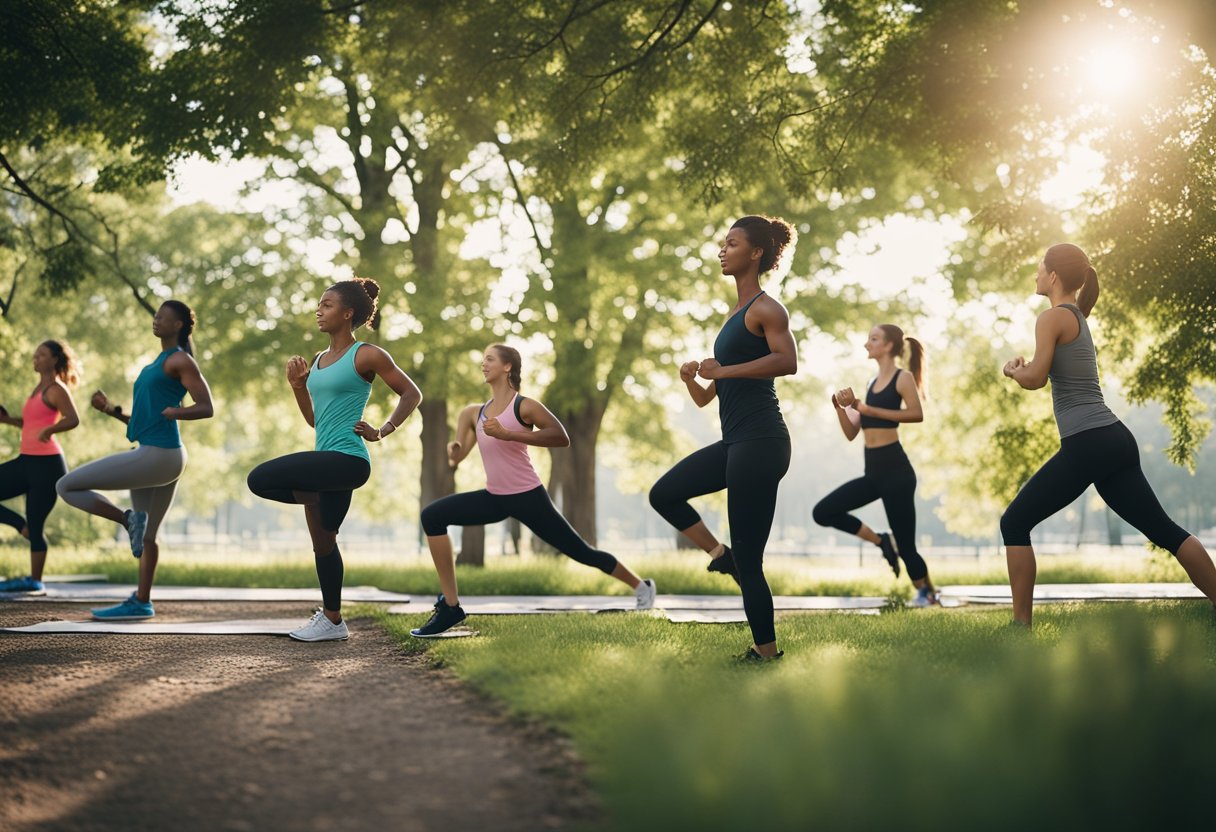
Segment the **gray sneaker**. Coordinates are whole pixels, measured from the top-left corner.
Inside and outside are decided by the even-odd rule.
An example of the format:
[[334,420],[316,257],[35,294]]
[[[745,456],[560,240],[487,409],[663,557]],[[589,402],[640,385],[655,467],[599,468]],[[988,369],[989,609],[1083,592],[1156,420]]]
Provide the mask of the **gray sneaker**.
[[349,638],[349,631],[345,620],[337,624],[333,624],[325,615],[323,610],[318,609],[306,625],[288,634],[291,638],[299,641],[312,642],[335,640],[345,640]]
[[648,610],[654,608],[657,591],[656,585],[653,579],[643,579],[634,590],[637,610]]
[[139,558],[143,554],[144,538],[148,522],[148,513],[140,511],[128,510],[125,512],[131,551],[134,557]]

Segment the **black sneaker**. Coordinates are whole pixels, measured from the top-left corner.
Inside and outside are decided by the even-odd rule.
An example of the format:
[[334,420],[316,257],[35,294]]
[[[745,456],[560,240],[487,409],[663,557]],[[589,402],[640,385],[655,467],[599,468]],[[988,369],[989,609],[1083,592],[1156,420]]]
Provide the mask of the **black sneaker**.
[[411,630],[411,635],[415,637],[426,638],[438,636],[464,621],[466,617],[464,610],[459,606],[450,606],[442,602],[437,602],[434,613],[427,623],[421,627]]
[[758,653],[754,647],[750,647],[745,653],[737,655],[735,658],[738,663],[748,665],[769,663],[779,661],[784,655],[784,651],[780,651],[773,656],[769,657],[764,656]]
[[730,576],[738,586],[740,583],[739,577],[730,547],[725,547],[724,554],[711,560],[707,566],[707,572],[724,574]]
[[883,533],[879,535],[880,540],[879,544],[884,558],[891,567],[894,573],[895,577],[899,577],[901,572],[898,554],[890,533]]

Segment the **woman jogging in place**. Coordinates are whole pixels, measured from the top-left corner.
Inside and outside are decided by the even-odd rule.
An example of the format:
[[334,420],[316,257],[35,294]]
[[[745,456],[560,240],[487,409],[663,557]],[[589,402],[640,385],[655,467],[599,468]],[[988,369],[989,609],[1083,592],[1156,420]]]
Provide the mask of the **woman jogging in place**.
[[1095,348],[1086,320],[1100,295],[1097,276],[1083,250],[1072,244],[1056,244],[1047,250],[1035,277],[1036,294],[1048,297],[1052,307],[1040,314],[1035,325],[1035,355],[1029,363],[1019,356],[1005,363],[1003,373],[1026,389],[1040,389],[1051,379],[1054,412],[1061,439],[1061,449],[1026,482],[1002,516],[1000,526],[1005,547],[1016,623],[1030,626],[1036,565],[1029,532],[1040,522],[1069,505],[1092,484],[1109,507],[1158,546],[1174,554],[1194,584],[1216,605],[1216,567],[1199,540],[1169,519],[1142,472],[1137,444],[1131,432],[1105,405],[1098,377]]
[[0,466],[0,501],[25,494],[26,517],[0,505],[0,523],[11,526],[30,541],[30,575],[0,582],[0,592],[40,593],[44,591],[42,580],[48,546],[43,530],[45,522],[57,499],[56,483],[67,471],[63,451],[53,434],[69,431],[78,426],[79,418],[70,391],[77,383],[76,360],[70,349],[60,341],[48,340],[38,346],[33,355],[33,369],[39,376],[38,384],[25,402],[20,417],[12,417],[5,408],[0,407],[0,422],[21,428],[20,455]]
[[[131,413],[125,413],[100,390],[93,394],[91,406],[127,424],[126,438],[140,447],[96,460],[67,473],[57,484],[58,495],[73,506],[123,526],[128,533],[132,554],[140,559],[138,588],[127,600],[115,606],[91,610],[95,618],[107,620],[134,620],[154,617],[150,594],[159,555],[158,530],[173,501],[187,458],[177,421],[211,418],[213,411],[210,390],[194,357],[192,334],[195,324],[195,314],[181,301],[167,300],[154,315],[152,333],[161,340],[161,351],[154,361],[142,369],[134,385]],[[96,490],[123,490],[130,489],[132,509],[121,510]],[[184,394],[189,393],[194,404],[182,407]]]
[[555,507],[531,463],[528,447],[568,447],[571,441],[559,420],[538,401],[520,396],[521,360],[518,350],[498,343],[486,349],[482,362],[482,373],[493,394],[490,402],[469,405],[459,414],[456,440],[448,445],[449,461],[454,469],[477,444],[486,473],[487,487],[483,490],[449,495],[429,504],[420,516],[442,591],[430,621],[411,632],[416,637],[435,637],[467,618],[459,603],[452,544],[447,532],[450,525],[473,526],[494,523],[510,518],[517,519],[543,541],[578,562],[598,569],[633,588],[638,609],[653,608],[656,590],[654,580],[640,578],[609,553],[595,549],[582,539]]
[[[370,457],[363,440],[376,442],[397,430],[423,399],[419,389],[382,348],[355,340],[354,331],[365,324],[375,330],[380,319],[377,310],[378,284],[370,279],[357,278],[336,283],[322,294],[316,315],[318,329],[330,337],[329,348],[315,356],[311,366],[298,354],[287,362],[287,378],[304,419],[316,432],[315,450],[291,454],[259,464],[248,476],[248,488],[259,497],[279,502],[304,505],[324,605],[306,625],[290,633],[293,639],[310,642],[347,639],[350,633],[341,615],[341,596],[344,568],[336,538],[355,491],[370,477]],[[375,377],[379,376],[400,398],[393,412],[379,429],[362,420]]]
[[[898,578],[901,558],[918,593],[913,603],[922,607],[937,603],[937,594],[929,578],[927,566],[916,548],[915,473],[899,439],[898,424],[924,421],[920,394],[924,385],[925,350],[918,340],[906,336],[899,327],[885,323],[872,329],[864,348],[878,366],[877,376],[868,384],[865,401],[857,401],[851,388],[839,390],[831,397],[842,430],[849,441],[864,432],[865,475],[838,487],[815,506],[813,516],[818,525],[833,527],[878,546]],[[881,499],[892,533],[877,533],[848,512]],[[910,352],[908,371],[896,366],[896,359],[902,356],[906,344]]]
[[[714,343],[714,357],[685,363],[679,373],[695,403],[702,408],[717,396],[723,439],[690,455],[659,479],[650,492],[650,503],[667,521],[711,556],[710,571],[732,574],[739,583],[754,644],[741,658],[753,662],[781,657],[776,644],[772,596],[763,572],[763,555],[774,517],[778,487],[790,464],[790,440],[775,391],[773,378],[797,372],[797,354],[786,308],[760,288],[760,275],[772,269],[795,239],[792,227],[783,220],[749,215],[735,222],[718,252],[723,274],[734,277],[738,300]],[[720,544],[687,501],[726,488],[731,547]],[[706,388],[696,381],[696,375],[710,382]]]

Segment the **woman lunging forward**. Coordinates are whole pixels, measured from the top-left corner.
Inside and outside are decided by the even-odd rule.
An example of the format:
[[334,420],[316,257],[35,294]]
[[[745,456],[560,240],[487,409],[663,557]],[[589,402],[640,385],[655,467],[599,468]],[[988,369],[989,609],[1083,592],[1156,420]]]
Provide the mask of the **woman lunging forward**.
[[0,523],[11,526],[29,540],[31,571],[29,575],[0,582],[0,592],[40,593],[44,591],[42,580],[48,547],[43,531],[44,524],[57,499],[56,482],[68,471],[62,449],[53,434],[70,431],[80,423],[70,391],[77,384],[77,369],[74,355],[66,345],[56,340],[47,340],[37,347],[33,356],[33,369],[40,376],[37,385],[25,402],[20,417],[12,417],[5,408],[0,407],[0,423],[13,425],[21,429],[20,452],[16,458],[0,466],[0,501],[25,494],[26,517],[0,505]]
[[[329,348],[315,356],[311,366],[298,354],[287,362],[287,378],[304,419],[316,431],[315,450],[291,454],[262,463],[248,475],[248,486],[255,495],[278,502],[303,505],[324,605],[305,625],[289,634],[293,639],[310,642],[348,639],[349,630],[340,613],[344,568],[336,537],[352,502],[353,492],[367,481],[371,473],[370,456],[363,440],[376,442],[396,431],[423,399],[419,389],[383,348],[357,341],[353,332],[366,323],[373,330],[378,324],[377,299],[380,286],[370,279],[358,278],[334,284],[322,294],[316,314],[317,328],[330,337]],[[400,398],[388,420],[378,430],[362,420],[375,377],[379,376]]]
[[[759,277],[777,264],[794,239],[794,230],[783,220],[751,215],[735,222],[718,252],[723,275],[734,277],[738,299],[716,339],[713,358],[683,364],[680,375],[696,405],[703,407],[717,397],[723,439],[688,456],[657,481],[650,493],[650,504],[673,526],[711,556],[710,570],[734,575],[739,583],[754,644],[740,658],[754,662],[780,657],[776,642],[772,595],[763,572],[763,556],[774,516],[779,483],[789,468],[790,442],[772,379],[797,372],[796,347],[784,306],[761,289]],[[688,502],[690,498],[727,489],[730,547],[720,544]],[[710,382],[705,388],[696,380],[696,375]]]
[[[133,556],[140,558],[138,588],[128,599],[115,606],[91,610],[95,618],[110,620],[148,619],[155,615],[150,595],[159,555],[158,529],[172,504],[187,458],[177,422],[209,418],[214,414],[210,390],[194,357],[192,334],[196,320],[191,308],[178,300],[167,300],[154,315],[152,332],[161,342],[161,353],[141,371],[134,385],[131,412],[127,415],[100,390],[92,395],[91,406],[127,424],[126,439],[139,444],[137,449],[97,459],[66,474],[56,485],[60,497],[73,506],[119,524],[127,530]],[[122,510],[96,491],[130,489],[132,509]],[[182,407],[184,394],[189,393],[194,404]]]
[[498,343],[487,348],[482,359],[482,373],[493,395],[487,403],[465,406],[458,418],[456,440],[448,444],[449,462],[454,469],[477,445],[486,473],[486,489],[453,494],[430,503],[422,512],[421,521],[442,589],[432,617],[425,625],[410,632],[417,637],[435,637],[465,620],[466,614],[460,606],[449,526],[475,526],[499,522],[511,517],[518,520],[544,542],[578,562],[598,569],[633,588],[638,609],[653,608],[656,591],[654,580],[641,579],[610,553],[592,548],[557,510],[532,465],[528,447],[567,447],[571,442],[561,422],[537,400],[521,397],[521,355],[514,348]]
[[[865,474],[835,489],[814,507],[814,522],[854,535],[879,547],[898,578],[901,558],[918,593],[913,603],[922,607],[938,603],[936,592],[930,580],[927,565],[916,549],[915,472],[899,440],[898,424],[924,421],[920,394],[924,386],[925,352],[919,341],[906,336],[897,325],[885,324],[873,327],[864,348],[878,366],[877,376],[868,384],[865,401],[858,401],[850,387],[838,391],[831,397],[842,430],[850,442],[864,432]],[[892,531],[879,534],[849,513],[876,500],[881,500]],[[906,343],[910,352],[908,371],[896,366],[896,359],[902,356]]]
[[1141,469],[1137,442],[1129,430],[1106,406],[1099,382],[1095,347],[1086,321],[1099,296],[1098,278],[1083,250],[1072,244],[1056,244],[1048,249],[1035,274],[1036,294],[1048,297],[1052,306],[1038,316],[1035,332],[1035,355],[1029,363],[1019,356],[1007,362],[1002,371],[1025,389],[1041,389],[1050,378],[1054,412],[1061,439],[1061,449],[1026,482],[1001,518],[1016,624],[1031,625],[1036,566],[1029,532],[1039,523],[1069,505],[1092,484],[1109,507],[1158,546],[1174,554],[1195,585],[1216,605],[1216,567],[1199,540],[1172,521],[1159,503]]

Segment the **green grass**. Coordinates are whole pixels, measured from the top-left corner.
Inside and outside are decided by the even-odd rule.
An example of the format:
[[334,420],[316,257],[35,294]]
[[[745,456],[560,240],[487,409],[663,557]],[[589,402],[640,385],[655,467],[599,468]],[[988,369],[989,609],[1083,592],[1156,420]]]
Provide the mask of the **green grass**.
[[[624,584],[564,558],[534,557],[496,561],[486,568],[457,567],[461,593],[471,595],[627,594]],[[317,582],[311,557],[307,552],[295,558],[252,555],[248,560],[224,561],[177,553],[165,547],[156,578],[158,584],[251,587],[311,587]],[[907,579],[894,579],[883,565],[864,568],[827,566],[803,559],[771,558],[765,569],[773,592],[785,595],[899,596],[909,594]],[[1174,560],[1149,557],[1121,558],[1110,563],[1095,562],[1092,558],[1054,556],[1039,558],[1039,583],[1061,583],[1184,581],[1188,578]],[[737,591],[728,579],[705,572],[703,555],[679,554],[629,556],[627,562],[642,575],[656,579],[660,592],[679,594],[732,594]],[[349,586],[372,585],[391,591],[428,595],[438,590],[433,567],[416,559],[400,563],[368,563],[348,558],[345,583]],[[100,573],[113,582],[135,582],[138,563],[119,549],[103,555],[91,550],[53,550],[47,568],[48,573]],[[1003,563],[992,559],[987,566],[949,565],[933,571],[936,584],[1003,584],[1008,581]],[[0,575],[28,574],[27,554],[17,547],[0,547]]]
[[732,830],[1026,828],[1102,829],[1193,828],[1210,820],[1211,744],[1216,735],[1216,618],[1207,604],[1191,602],[1041,607],[1032,633],[1008,626],[1009,610],[941,610],[868,615],[786,615],[777,626],[786,659],[767,667],[736,666],[727,658],[750,643],[743,625],[679,625],[641,615],[483,616],[472,622],[481,638],[421,643],[407,635],[425,616],[379,616],[409,650],[420,650],[519,714],[542,718],[573,738],[607,807],[611,830]]

